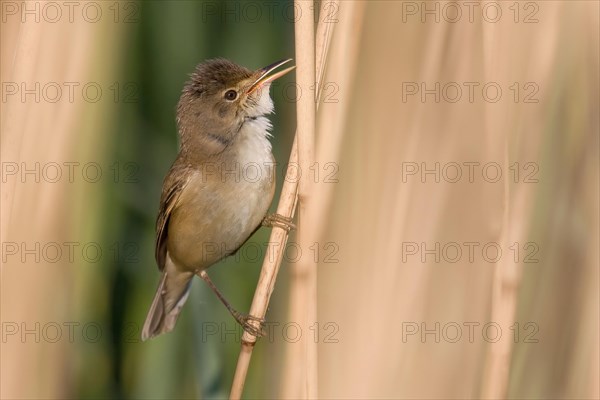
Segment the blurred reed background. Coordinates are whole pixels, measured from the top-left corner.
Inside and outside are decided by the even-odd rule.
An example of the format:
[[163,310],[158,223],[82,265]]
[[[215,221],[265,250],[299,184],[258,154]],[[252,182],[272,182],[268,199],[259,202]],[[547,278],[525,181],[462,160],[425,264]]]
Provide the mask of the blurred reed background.
[[[588,1],[480,2],[361,2],[347,0],[317,18],[335,25],[317,120],[316,157],[319,175],[312,194],[319,226],[311,227],[316,247],[301,250],[315,256],[318,270],[318,324],[296,341],[295,327],[284,331],[282,325],[302,320],[305,304],[295,289],[303,278],[292,261],[283,265],[266,320],[281,324],[257,344],[245,388],[246,398],[305,397],[307,373],[301,346],[317,339],[319,398],[599,398],[599,134],[599,5]],[[202,60],[220,55],[253,69],[294,55],[293,3],[212,1],[76,2],[71,16],[65,3],[1,1],[2,257],[0,306],[2,324],[0,390],[1,398],[216,398],[228,395],[239,348],[240,330],[206,286],[197,281],[175,332],[142,344],[139,332],[159,278],[154,259],[154,226],[162,179],[177,151],[174,108],[188,73]],[[217,284],[240,311],[249,308],[269,231],[262,228],[240,252],[209,271]],[[295,98],[314,94],[314,88],[295,89],[291,75],[272,89],[276,110],[273,140],[280,188],[295,129]],[[457,164],[463,176],[453,184]],[[464,243],[474,243],[473,257]],[[481,327],[494,323],[484,335]]]

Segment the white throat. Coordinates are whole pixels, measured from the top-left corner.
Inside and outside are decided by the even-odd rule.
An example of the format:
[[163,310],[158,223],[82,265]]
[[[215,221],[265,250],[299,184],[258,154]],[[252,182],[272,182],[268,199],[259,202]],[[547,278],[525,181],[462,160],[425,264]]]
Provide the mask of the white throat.
[[[239,135],[237,140],[238,154],[240,161],[244,160],[248,162],[255,161],[258,159],[262,160],[268,158],[270,161],[272,147],[269,138],[272,136],[270,132],[272,125],[270,120],[265,116],[272,113],[274,109],[274,104],[269,94],[270,84],[268,84],[263,87],[258,89],[260,96],[256,104],[250,109],[247,112],[248,117],[240,130]],[[253,151],[256,156],[251,156]]]
[[249,162],[266,159],[270,157],[272,148],[269,138],[272,136],[270,132],[272,125],[268,118],[264,116],[246,120],[239,132],[238,137],[236,141],[236,145],[240,162]]

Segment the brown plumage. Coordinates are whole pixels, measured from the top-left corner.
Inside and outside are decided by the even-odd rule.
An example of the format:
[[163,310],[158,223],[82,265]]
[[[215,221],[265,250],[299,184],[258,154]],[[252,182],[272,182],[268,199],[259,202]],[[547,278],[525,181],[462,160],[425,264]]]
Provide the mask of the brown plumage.
[[[270,124],[265,116],[273,111],[273,105],[268,93],[270,82],[291,69],[267,76],[281,62],[254,72],[223,59],[215,59],[198,65],[183,90],[177,109],[177,120],[180,148],[176,159],[164,180],[156,228],[156,260],[162,275],[158,288],[142,331],[143,340],[171,331],[188,296],[191,282],[194,276],[238,249],[261,224],[272,200],[275,186],[274,161],[268,139]],[[247,165],[260,166],[259,179],[245,179],[244,172]]]

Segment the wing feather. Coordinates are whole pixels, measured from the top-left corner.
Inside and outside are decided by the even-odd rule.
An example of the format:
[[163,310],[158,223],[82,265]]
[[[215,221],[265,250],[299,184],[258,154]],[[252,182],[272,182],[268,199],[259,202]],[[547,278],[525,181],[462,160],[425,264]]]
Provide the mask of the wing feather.
[[169,218],[172,212],[177,206],[180,197],[189,180],[191,174],[191,170],[189,166],[178,167],[175,163],[166,177],[163,186],[163,190],[160,201],[159,212],[156,223],[156,236],[155,257],[160,270],[164,270],[166,260],[168,229]]

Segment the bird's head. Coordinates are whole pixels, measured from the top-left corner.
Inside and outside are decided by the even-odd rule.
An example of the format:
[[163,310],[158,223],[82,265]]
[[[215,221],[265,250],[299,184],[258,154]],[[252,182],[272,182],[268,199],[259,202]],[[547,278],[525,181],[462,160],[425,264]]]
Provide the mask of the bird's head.
[[233,142],[244,123],[273,112],[273,103],[269,94],[269,89],[272,82],[292,70],[294,66],[274,73],[275,69],[291,61],[290,59],[277,62],[255,71],[251,71],[230,61],[223,59],[213,59],[200,64],[195,68],[184,88],[177,109],[177,121],[182,147],[191,141],[195,143],[200,143],[208,148],[210,153],[212,148],[217,152]]

